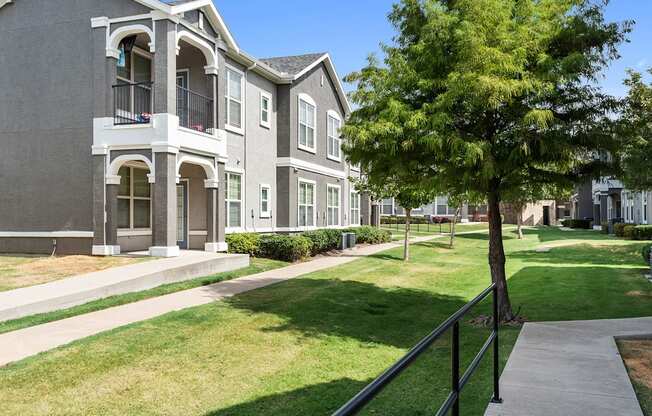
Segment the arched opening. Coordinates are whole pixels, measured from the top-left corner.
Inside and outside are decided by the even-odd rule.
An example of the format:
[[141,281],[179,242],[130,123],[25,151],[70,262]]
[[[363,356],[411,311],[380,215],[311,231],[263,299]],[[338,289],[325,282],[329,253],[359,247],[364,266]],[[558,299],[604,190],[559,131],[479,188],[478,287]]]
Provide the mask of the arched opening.
[[179,165],[179,179],[177,185],[177,243],[181,249],[203,250],[208,240],[211,223],[209,219],[210,215],[209,197],[211,189],[206,187],[209,178],[206,167],[193,163],[181,161]]
[[215,77],[217,73],[217,57],[213,47],[203,40],[188,32],[183,31],[178,34],[176,72],[177,104],[177,113],[181,127],[211,135],[215,134]]

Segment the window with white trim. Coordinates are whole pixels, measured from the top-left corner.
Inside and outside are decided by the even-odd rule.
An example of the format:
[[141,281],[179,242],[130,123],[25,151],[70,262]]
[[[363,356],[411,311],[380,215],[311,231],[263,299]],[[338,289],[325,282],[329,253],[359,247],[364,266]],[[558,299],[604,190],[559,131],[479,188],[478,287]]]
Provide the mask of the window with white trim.
[[455,209],[448,206],[448,196],[438,196],[436,199],[436,215],[454,215],[455,213]]
[[299,95],[299,139],[298,148],[312,152],[316,152],[316,106],[312,100],[306,95]]
[[340,226],[340,208],[341,204],[340,191],[340,187],[335,185],[327,185],[327,226]]
[[341,121],[332,111],[329,111],[327,122],[328,150],[327,157],[332,160],[341,161],[341,141],[340,137]]
[[147,174],[149,170],[133,167],[122,166],[119,171],[121,179],[118,191],[118,228],[130,230],[142,230],[151,228],[151,188]]
[[241,130],[243,126],[242,121],[243,121],[244,81],[243,73],[227,67],[226,74],[227,81],[226,96],[226,125],[235,129]]
[[242,175],[234,173],[226,172],[226,228],[238,228],[242,227]]
[[261,92],[260,97],[260,125],[267,128],[271,128],[271,117],[272,99],[271,95],[265,92]]
[[260,218],[271,218],[271,187],[268,185],[260,185]]
[[299,180],[299,187],[298,210],[298,225],[301,227],[311,227],[315,226],[315,183]]
[[360,225],[360,221],[361,217],[360,212],[360,202],[361,200],[359,192],[352,191],[350,197],[350,221],[351,225]]
[[392,198],[387,198],[382,200],[382,209],[381,214],[384,215],[394,215],[394,199]]

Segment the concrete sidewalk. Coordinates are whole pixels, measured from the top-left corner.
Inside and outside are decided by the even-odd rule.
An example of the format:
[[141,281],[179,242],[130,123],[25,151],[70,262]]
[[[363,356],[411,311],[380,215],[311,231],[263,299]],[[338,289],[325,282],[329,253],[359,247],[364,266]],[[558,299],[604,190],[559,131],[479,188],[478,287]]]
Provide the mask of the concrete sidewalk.
[[[0,366],[8,364],[69,343],[90,336],[122,326],[160,316],[167,313],[214,302],[245,292],[295,278],[313,272],[348,263],[357,259],[401,246],[401,242],[360,247],[343,251],[341,256],[321,257],[307,262],[294,264],[286,267],[215,284],[170,294],[45,324],[32,327],[0,335]],[[446,236],[426,236],[411,240],[412,244],[431,240]]]
[[180,257],[160,259],[113,268],[68,278],[44,284],[7,291],[0,293],[0,321],[5,321],[41,313],[45,313],[68,308],[96,300],[126,293],[146,290],[163,285],[247,267],[249,263],[249,255],[218,254],[199,251],[182,251]]
[[509,359],[500,381],[503,404],[490,404],[484,416],[555,416],[559,415],[588,416],[643,416],[642,412],[614,338],[639,335],[652,335],[652,317],[628,319],[539,323],[529,323],[524,326]]

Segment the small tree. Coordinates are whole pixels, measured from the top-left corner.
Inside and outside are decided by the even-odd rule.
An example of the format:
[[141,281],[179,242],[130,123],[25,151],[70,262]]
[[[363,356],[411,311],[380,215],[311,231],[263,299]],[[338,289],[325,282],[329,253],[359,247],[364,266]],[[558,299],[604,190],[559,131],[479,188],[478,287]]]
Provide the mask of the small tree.
[[454,247],[454,243],[456,235],[456,229],[457,219],[461,217],[461,211],[464,205],[473,204],[478,204],[482,202],[482,198],[476,194],[469,192],[465,192],[460,194],[449,194],[448,199],[448,206],[455,208],[455,213],[451,225],[451,229],[449,246],[451,249]]

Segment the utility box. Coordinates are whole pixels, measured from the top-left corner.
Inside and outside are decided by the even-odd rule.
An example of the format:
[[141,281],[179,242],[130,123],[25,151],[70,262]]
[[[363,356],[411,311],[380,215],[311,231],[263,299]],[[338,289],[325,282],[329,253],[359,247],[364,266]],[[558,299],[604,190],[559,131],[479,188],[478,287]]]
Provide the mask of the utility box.
[[347,244],[348,248],[354,248],[356,245],[356,234],[354,233],[346,233],[347,237]]
[[341,234],[340,249],[343,250],[344,250],[348,248],[348,240],[347,233],[343,233]]

